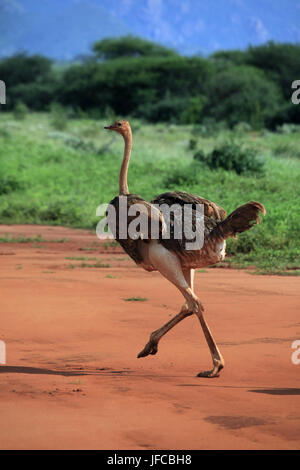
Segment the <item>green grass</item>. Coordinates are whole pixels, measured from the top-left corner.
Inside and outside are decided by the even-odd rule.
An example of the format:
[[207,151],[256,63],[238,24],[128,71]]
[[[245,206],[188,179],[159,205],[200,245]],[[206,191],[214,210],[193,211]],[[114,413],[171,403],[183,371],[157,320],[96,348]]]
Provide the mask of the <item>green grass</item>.
[[[300,265],[300,219],[298,206],[300,198],[300,160],[299,155],[300,133],[284,134],[265,132],[250,132],[240,133],[226,130],[209,137],[197,136],[197,149],[190,150],[189,144],[192,134],[192,126],[180,126],[164,124],[150,125],[133,120],[134,140],[131,164],[129,169],[128,180],[130,191],[150,200],[155,196],[169,190],[183,190],[200,195],[221,205],[229,213],[239,205],[250,200],[258,200],[266,206],[267,214],[261,224],[239,236],[236,240],[230,239],[227,244],[228,264],[237,267],[256,266],[260,271],[276,269],[284,272]],[[69,120],[65,132],[53,131],[48,114],[28,114],[23,122],[16,121],[11,114],[1,113],[0,118],[0,219],[2,224],[45,224],[84,228],[94,230],[100,218],[95,216],[98,204],[109,202],[118,192],[118,177],[123,151],[123,141],[118,135],[105,153],[99,154],[93,150],[106,145],[111,140],[112,134],[102,128],[106,122],[89,119]],[[211,151],[214,147],[231,138],[240,144],[255,148],[265,162],[263,175],[240,175],[223,169],[211,170],[192,158],[196,150]],[[88,246],[79,249],[83,251],[97,251],[98,247]],[[14,242],[14,237],[2,237],[0,242]],[[72,138],[83,145],[70,146]],[[39,238],[28,238],[28,242],[42,242]],[[115,242],[109,241],[106,246],[115,246]]]
[[79,251],[98,251],[98,248],[90,247],[83,247],[79,248]]
[[[39,235],[32,237],[25,237],[21,235],[14,237],[10,236],[10,234],[6,234],[4,237],[0,237],[0,243],[35,243],[37,242],[42,243],[40,242],[63,243],[67,241],[67,239],[66,238],[60,239],[54,239],[48,240],[44,239],[41,235]],[[40,246],[36,246],[36,248],[40,248]]]
[[0,238],[0,243],[24,243],[45,242],[46,240],[44,239],[39,235],[35,237],[25,237],[21,235],[14,237],[10,236],[10,234],[6,234],[5,236],[1,237]]
[[67,266],[71,269],[78,268],[107,268],[111,267],[110,264],[104,263],[103,263],[100,261],[95,262],[97,263],[91,264],[83,262],[79,264],[73,265],[75,264],[70,264]]
[[115,247],[119,246],[118,242],[114,241],[110,241],[112,242],[105,242],[104,247],[105,245],[105,249],[112,248],[110,247]]
[[126,301],[138,301],[143,302],[148,300],[147,298],[143,298],[143,297],[138,296],[136,297],[132,297],[124,299]]
[[300,269],[290,270],[284,270],[273,268],[267,268],[263,269],[257,269],[253,271],[246,271],[249,272],[250,274],[259,275],[271,275],[290,276],[300,276]]

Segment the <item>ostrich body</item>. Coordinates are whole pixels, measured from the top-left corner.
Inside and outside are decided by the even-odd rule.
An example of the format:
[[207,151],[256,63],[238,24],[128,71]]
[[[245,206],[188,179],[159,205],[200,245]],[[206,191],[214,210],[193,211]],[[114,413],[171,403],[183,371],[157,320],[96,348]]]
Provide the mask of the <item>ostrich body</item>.
[[204,243],[201,249],[187,250],[185,246],[187,239],[176,239],[171,229],[169,240],[161,236],[157,239],[145,238],[141,236],[137,239],[128,238],[124,239],[119,237],[119,226],[116,227],[116,239],[136,264],[148,271],[158,271],[167,279],[176,286],[185,298],[185,302],[178,314],[160,328],[152,332],[148,342],[142,351],[138,354],[138,358],[157,353],[159,340],[172,328],[186,317],[195,314],[198,318],[211,353],[213,364],[213,370],[200,372],[197,377],[216,377],[224,366],[224,360],[217,346],[204,317],[204,309],[194,290],[194,270],[217,263],[223,260],[225,256],[226,239],[251,228],[252,224],[259,222],[259,212],[265,214],[265,210],[262,204],[251,201],[239,207],[227,217],[224,209],[218,205],[208,200],[195,195],[180,191],[169,192],[159,195],[150,203],[137,195],[129,193],[127,182],[127,175],[132,145],[132,134],[129,122],[122,120],[104,128],[115,131],[123,136],[125,146],[123,159],[119,179],[119,194],[109,203],[114,206],[119,215],[120,203],[120,197],[126,196],[127,210],[134,204],[140,204],[149,223],[154,216],[159,223],[161,234],[164,220],[162,213],[157,209],[153,213],[153,204],[167,204],[170,208],[174,203],[183,206],[187,204],[193,204],[193,223],[195,218],[194,207],[199,204],[204,206]]

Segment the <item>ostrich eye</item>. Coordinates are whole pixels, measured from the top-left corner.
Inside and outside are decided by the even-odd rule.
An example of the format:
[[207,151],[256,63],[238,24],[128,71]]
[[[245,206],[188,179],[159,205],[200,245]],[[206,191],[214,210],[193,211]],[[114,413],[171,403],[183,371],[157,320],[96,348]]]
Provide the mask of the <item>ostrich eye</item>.
[[121,125],[120,121],[118,124],[119,128]]

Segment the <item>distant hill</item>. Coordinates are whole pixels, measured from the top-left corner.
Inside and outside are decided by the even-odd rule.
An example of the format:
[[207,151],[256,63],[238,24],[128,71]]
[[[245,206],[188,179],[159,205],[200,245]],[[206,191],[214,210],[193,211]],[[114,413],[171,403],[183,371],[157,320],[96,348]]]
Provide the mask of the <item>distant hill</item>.
[[246,48],[249,44],[255,45],[271,40],[286,42],[300,42],[300,0],[215,0],[211,2],[203,0],[65,0],[0,0],[0,56],[6,56],[24,49],[30,53],[40,53],[59,60],[70,60],[78,55],[88,53],[90,45],[95,41],[105,37],[129,34],[137,35],[158,42],[175,49],[184,54],[207,54],[220,49]]

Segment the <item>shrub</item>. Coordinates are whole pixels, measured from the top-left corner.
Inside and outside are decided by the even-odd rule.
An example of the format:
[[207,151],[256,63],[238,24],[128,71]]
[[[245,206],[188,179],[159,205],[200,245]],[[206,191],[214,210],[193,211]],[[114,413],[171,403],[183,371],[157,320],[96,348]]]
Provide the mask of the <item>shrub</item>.
[[86,141],[77,137],[73,136],[71,136],[66,139],[65,139],[64,143],[68,146],[69,146],[77,150],[84,152],[97,153],[97,149],[93,142]]
[[67,113],[64,107],[58,103],[52,103],[50,109],[50,120],[51,124],[55,129],[60,130],[65,130],[67,126],[67,122],[68,118],[67,117]]
[[78,205],[75,200],[69,200],[62,203],[59,199],[48,202],[47,207],[41,208],[36,209],[36,215],[40,220],[41,222],[70,225],[75,225],[80,223],[80,211],[82,210]]
[[10,193],[24,188],[24,184],[13,176],[8,176],[2,175],[0,178],[0,195]]
[[0,137],[4,138],[8,138],[10,137],[10,133],[6,128],[2,127],[0,127]]
[[284,134],[288,129],[287,124],[291,125],[298,124],[298,129],[300,124],[300,105],[295,105],[290,102],[286,103],[278,109],[276,113],[270,115],[267,120],[266,124],[268,128],[281,132],[282,129]]
[[162,121],[167,122],[171,122],[175,123],[180,121],[180,117],[185,107],[185,101],[184,99],[167,95],[165,98],[156,102],[150,102],[139,107],[136,112],[137,117],[145,119],[150,122],[157,122]]
[[27,105],[22,102],[18,102],[15,107],[13,111],[13,115],[16,120],[23,120],[26,118],[28,111]]
[[226,122],[225,121],[221,121],[217,122],[214,118],[210,117],[207,117],[202,120],[201,124],[195,125],[192,130],[192,133],[194,136],[209,137],[213,136],[225,129],[227,128]]
[[240,122],[236,124],[233,129],[234,131],[241,134],[244,133],[250,132],[252,129],[250,124],[246,122]]
[[197,146],[197,139],[193,138],[190,138],[188,145],[188,148],[191,150],[195,150]]
[[274,148],[273,152],[275,156],[282,157],[296,158],[300,158],[300,149],[296,148],[297,147],[292,144],[286,143],[280,143]]
[[282,134],[290,134],[300,132],[300,125],[288,123],[285,123],[281,125],[276,127],[276,132]]
[[202,117],[202,113],[205,101],[206,101],[205,97],[201,95],[197,95],[199,96],[193,96],[188,99],[185,108],[181,114],[180,121],[184,124],[194,124],[200,121]]
[[200,161],[211,169],[215,169],[222,168],[228,171],[234,171],[238,174],[247,173],[262,173],[264,162],[258,158],[256,149],[250,148],[243,148],[239,145],[233,142],[225,142],[211,151],[210,153],[206,154],[201,150],[195,153],[194,159]]
[[199,179],[197,169],[195,166],[195,161],[190,165],[182,168],[178,167],[174,168],[167,176],[164,180],[164,184],[166,187],[175,186],[184,186],[192,184],[197,184]]

